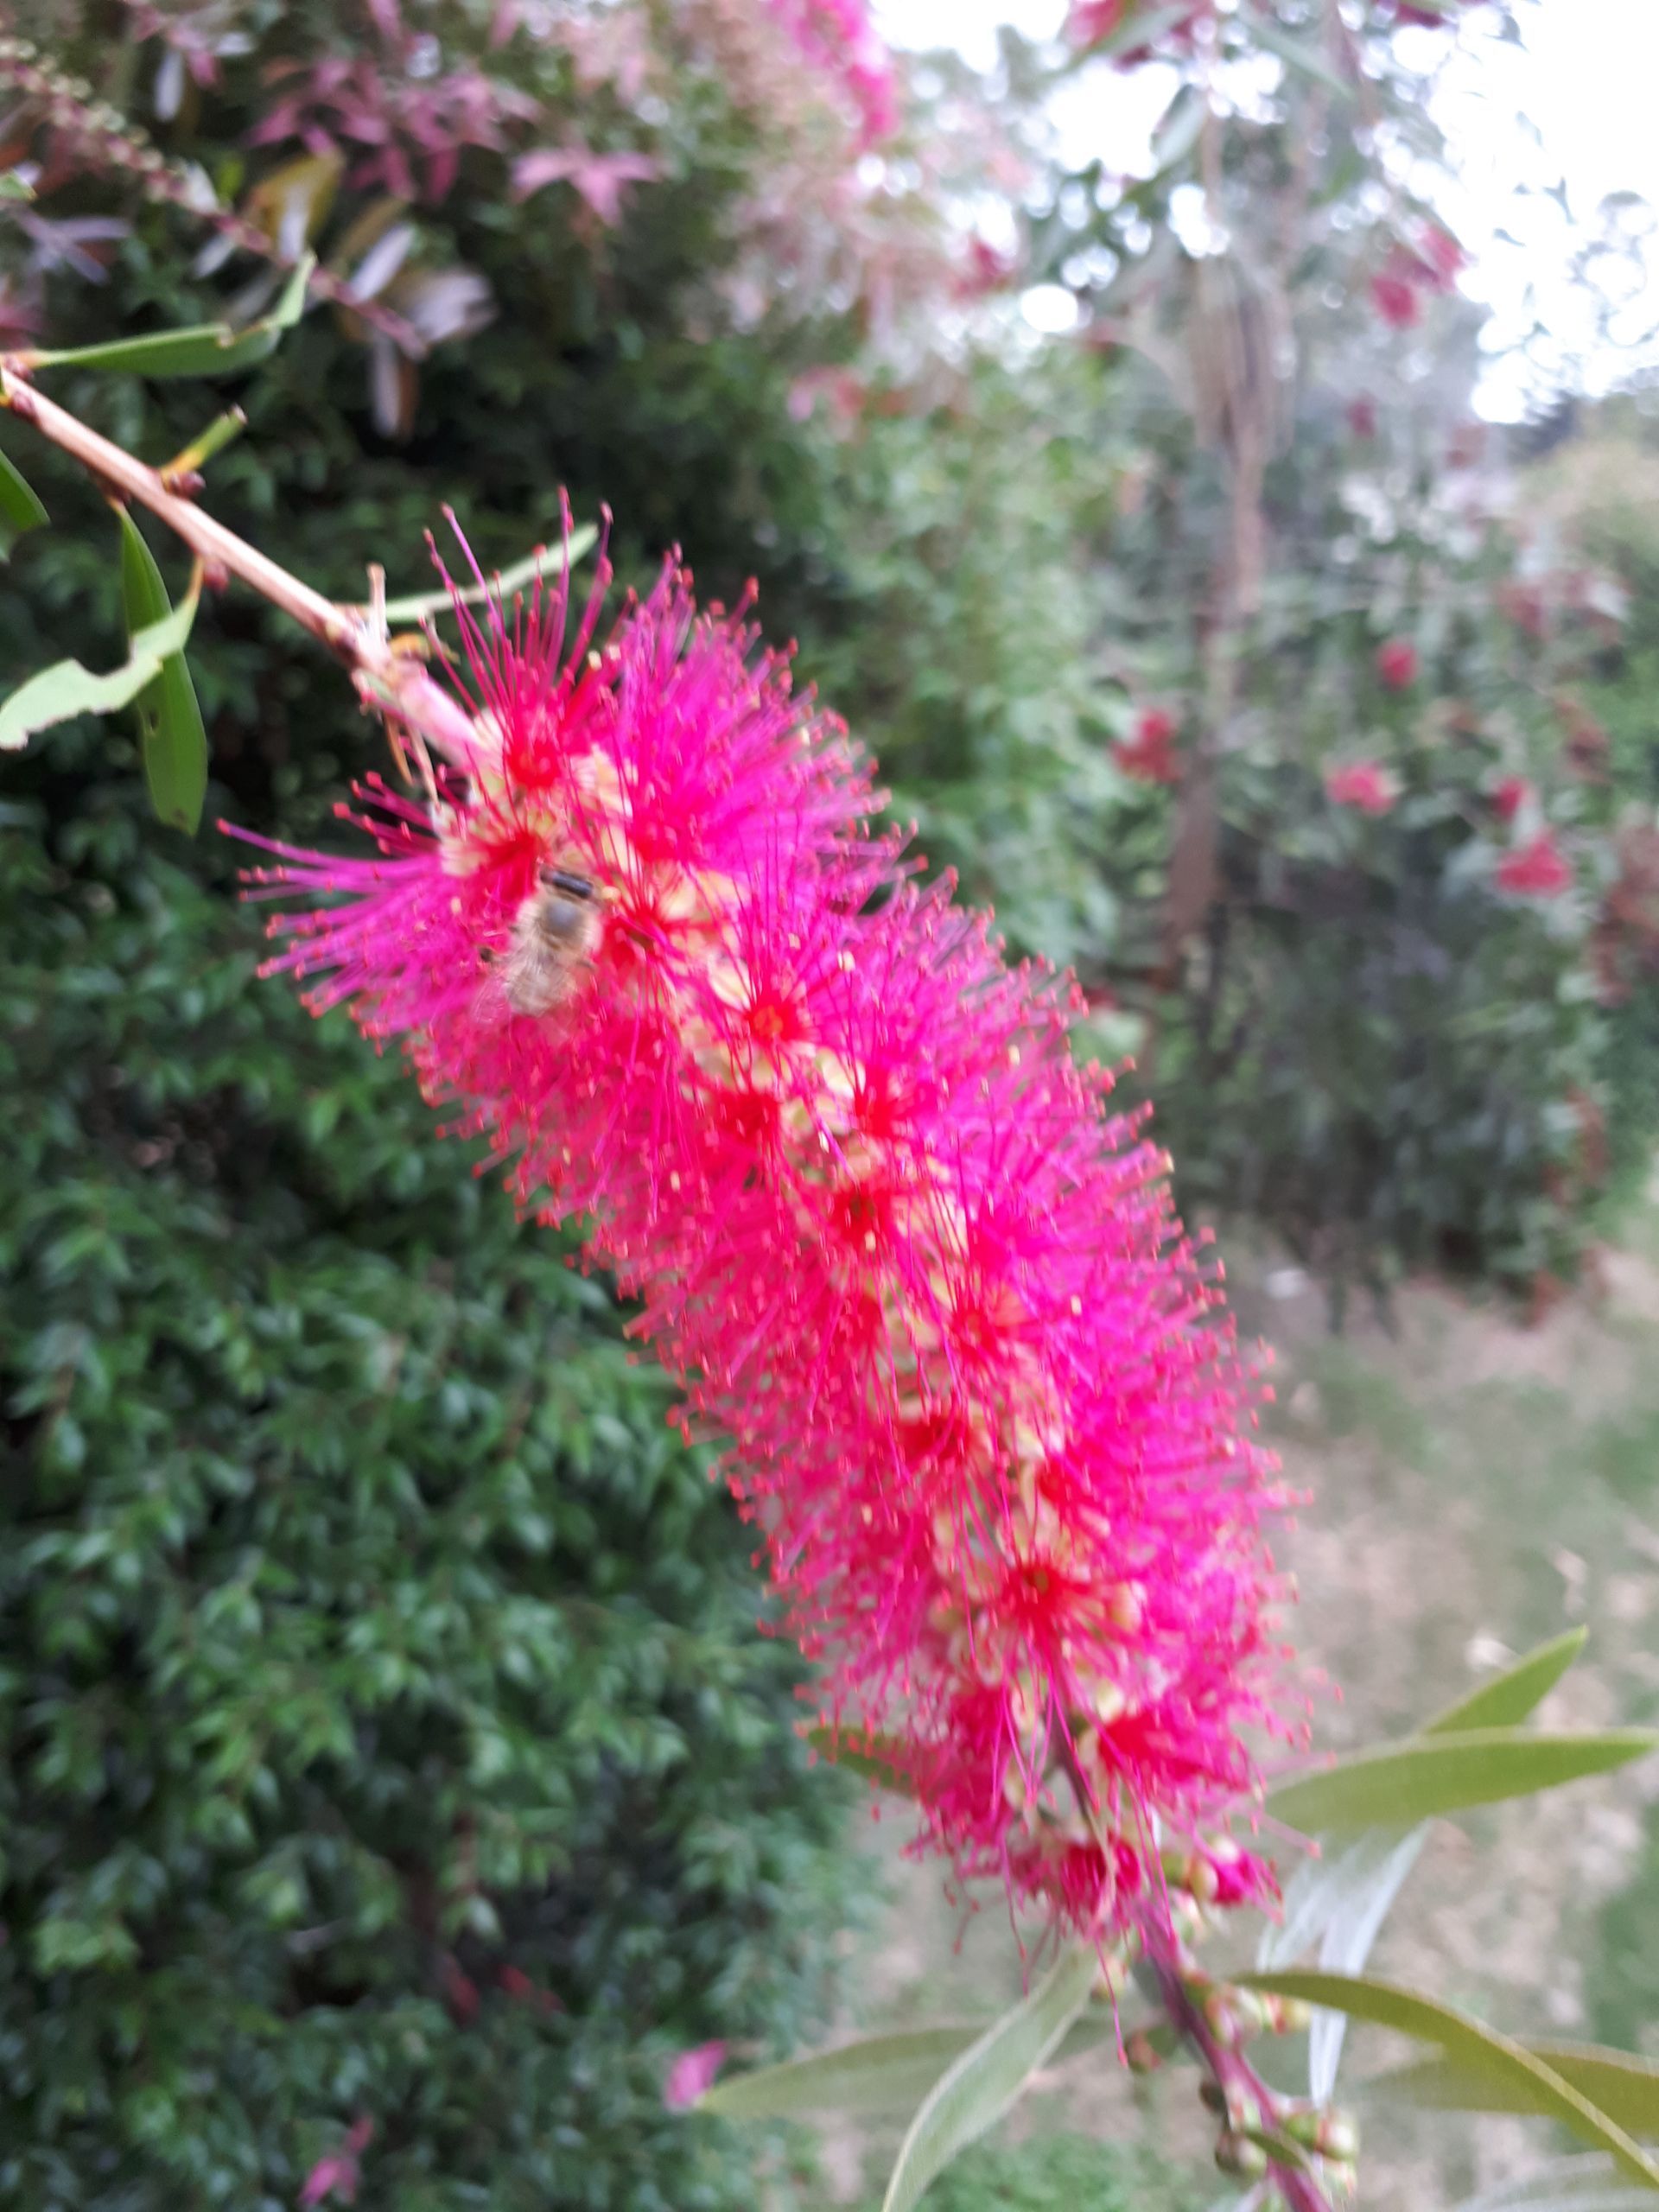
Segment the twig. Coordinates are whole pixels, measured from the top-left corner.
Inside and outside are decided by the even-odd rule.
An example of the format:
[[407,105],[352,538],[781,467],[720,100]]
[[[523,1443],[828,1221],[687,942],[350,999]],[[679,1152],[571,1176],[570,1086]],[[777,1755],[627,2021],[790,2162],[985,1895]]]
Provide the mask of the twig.
[[352,671],[360,695],[435,746],[445,758],[464,766],[473,760],[479,743],[475,726],[459,703],[436,684],[413,656],[397,650],[366,612],[340,606],[321,594],[166,484],[162,475],[39,391],[15,358],[0,357],[0,404],[79,463],[103,489],[143,507],[162,522],[201,562],[207,581],[218,585],[234,576],[313,635]]

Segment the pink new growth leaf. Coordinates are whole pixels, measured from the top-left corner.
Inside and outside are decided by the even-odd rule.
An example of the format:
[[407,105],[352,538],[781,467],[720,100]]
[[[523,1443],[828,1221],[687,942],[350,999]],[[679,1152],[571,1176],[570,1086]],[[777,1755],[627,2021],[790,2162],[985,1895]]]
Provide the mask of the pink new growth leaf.
[[621,194],[627,185],[653,180],[662,174],[660,163],[652,156],[635,152],[599,153],[581,145],[561,149],[544,149],[525,154],[514,162],[512,174],[513,196],[521,201],[554,181],[568,181],[607,227],[614,227],[621,217]]
[[1217,1288],[1172,1218],[1164,1158],[1109,1101],[1110,1077],[1074,1065],[1067,1033],[1084,1001],[1073,984],[1036,965],[1006,966],[987,916],[953,906],[949,882],[922,887],[896,834],[874,834],[868,765],[739,616],[698,612],[673,567],[599,645],[597,590],[567,647],[565,591],[463,622],[477,734],[415,797],[372,779],[353,818],[372,842],[360,858],[279,849],[266,884],[337,902],[278,917],[276,969],[311,976],[314,1010],[346,1004],[371,1038],[399,1039],[433,1102],[460,1102],[543,1219],[584,1221],[589,1252],[640,1305],[634,1327],[683,1386],[685,1432],[725,1440],[725,1473],[803,1649],[819,1667],[819,1718],[844,1742],[881,1730],[921,1805],[924,1836],[964,1877],[996,1876],[1054,1918],[1103,1935],[1162,1892],[1152,1823],[1188,1836],[1254,1786],[1245,1731],[1272,1728],[1274,1580],[1261,1525],[1278,1503],[1270,1459],[1251,1439],[1261,1388],[1236,1353]]
[[374,2123],[365,2116],[356,2120],[338,2149],[318,2160],[310,2170],[301,2190],[298,2204],[307,2211],[332,2196],[348,2205],[354,2202],[360,2177],[360,2156],[374,2135]]
[[717,2039],[683,2052],[671,2063],[664,2085],[664,2101],[669,2110],[685,2110],[695,2105],[712,2085],[726,2056],[728,2044]]

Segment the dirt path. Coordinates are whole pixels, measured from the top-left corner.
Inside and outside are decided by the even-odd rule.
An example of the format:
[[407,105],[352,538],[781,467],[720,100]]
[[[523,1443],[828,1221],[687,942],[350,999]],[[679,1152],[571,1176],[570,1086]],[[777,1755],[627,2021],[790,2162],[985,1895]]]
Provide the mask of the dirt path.
[[[1318,1708],[1317,1737],[1334,1747],[1398,1733],[1534,1642],[1582,1620],[1591,1626],[1589,1649],[1541,1716],[1559,1726],[1645,1724],[1659,1717],[1659,1188],[1636,1213],[1596,1285],[1528,1328],[1499,1306],[1422,1285],[1399,1299],[1393,1334],[1362,1316],[1339,1341],[1326,1335],[1319,1291],[1294,1271],[1235,1257],[1236,1294],[1243,1325],[1278,1346],[1274,1439],[1311,1503],[1284,1548],[1302,1589],[1299,1643],[1343,1689]],[[1584,2036],[1608,2033],[1607,2018],[1659,2054],[1659,1957],[1646,1984],[1622,1953],[1659,1947],[1659,1808],[1646,1889],[1635,1889],[1659,1783],[1659,1758],[1623,1774],[1439,1827],[1374,1956],[1375,1970],[1421,1983],[1512,2031]],[[880,1940],[855,1980],[867,2025],[975,2015],[1018,1986],[1007,1927],[993,1909],[965,1933],[939,1897],[937,1873],[898,1862],[905,1823],[894,1817],[882,1829],[895,1895]],[[1451,2212],[1468,2194],[1558,2156],[1562,2145],[1542,2126],[1370,2112],[1362,2199],[1369,2212]],[[1118,2139],[1152,2133],[1203,2169],[1206,2139],[1186,2075],[1170,2071],[1147,2090],[1091,2061],[1059,2076],[1011,2123],[1016,2134],[1077,2126]],[[841,2202],[880,2188],[880,2158],[894,2132],[840,2128],[825,2137],[826,2184]],[[1355,2082],[1393,2056],[1383,2043],[1360,2037],[1344,2070]]]

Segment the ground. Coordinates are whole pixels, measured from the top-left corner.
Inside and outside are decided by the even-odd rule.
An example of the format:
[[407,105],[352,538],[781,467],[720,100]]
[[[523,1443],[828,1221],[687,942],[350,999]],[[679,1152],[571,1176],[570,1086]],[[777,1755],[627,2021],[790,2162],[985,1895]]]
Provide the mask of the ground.
[[[1341,1690],[1315,1692],[1316,1739],[1337,1748],[1399,1733],[1532,1643],[1583,1621],[1590,1645],[1540,1718],[1560,1727],[1649,1724],[1659,1710],[1659,1185],[1627,1217],[1587,1282],[1533,1323],[1502,1303],[1427,1283],[1407,1287],[1390,1317],[1353,1314],[1342,1338],[1328,1334],[1319,1289],[1294,1268],[1234,1253],[1242,1322],[1277,1346],[1274,1440],[1307,1503],[1283,1549],[1301,1587],[1298,1643]],[[1373,1956],[1373,1970],[1423,1986],[1511,2031],[1622,2041],[1659,2055],[1659,1757],[1618,1775],[1439,1826]],[[990,1907],[967,1928],[942,1898],[936,1869],[902,1864],[903,1808],[892,1808],[876,1832],[893,1897],[879,1939],[849,1978],[865,2027],[975,2017],[1019,1986],[1007,1923]],[[1558,2158],[1564,2145],[1542,2124],[1400,2113],[1368,2102],[1356,2086],[1396,2056],[1382,2038],[1352,2038],[1343,2079],[1366,2128],[1362,2200],[1368,2212],[1452,2212],[1476,2191]],[[1078,2129],[1119,2142],[1156,2139],[1190,2163],[1200,2203],[1219,2194],[1190,2073],[1173,2070],[1139,2088],[1097,2054],[1058,2071],[1000,2132],[1004,2140]],[[842,2203],[879,2200],[881,2157],[898,2138],[893,2128],[829,2127],[823,2144],[826,2196]],[[1091,2212],[1068,2185],[1053,2201]]]

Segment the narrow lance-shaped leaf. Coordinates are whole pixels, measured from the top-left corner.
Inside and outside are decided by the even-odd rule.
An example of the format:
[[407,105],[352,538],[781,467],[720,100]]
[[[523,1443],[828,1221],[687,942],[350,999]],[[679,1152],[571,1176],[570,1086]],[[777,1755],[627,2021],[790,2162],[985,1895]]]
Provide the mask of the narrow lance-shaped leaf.
[[7,561],[18,537],[48,521],[47,511],[36,494],[3,452],[0,452],[0,561]]
[[910,2212],[934,2178],[960,2151],[987,2130],[1015,2101],[1031,2075],[1055,2050],[1089,1999],[1099,1972],[1099,1955],[1091,1945],[1070,1946],[1031,1995],[1003,2017],[950,2067],[918,2110],[900,2149],[884,2199],[882,2212]]
[[1581,1625],[1535,1648],[1507,1669],[1445,1709],[1422,1726],[1423,1734],[1457,1732],[1515,1726],[1524,1722],[1581,1654],[1588,1630]]
[[1320,1773],[1303,1777],[1273,1793],[1267,1803],[1274,1819],[1308,1833],[1351,1831],[1373,1826],[1402,1826],[1475,1806],[1532,1794],[1624,1765],[1659,1746],[1659,1737],[1649,1731],[1624,1730],[1570,1735],[1524,1735],[1501,1728],[1445,1733],[1362,1753]]
[[1311,39],[1300,37],[1284,29],[1266,10],[1244,7],[1239,12],[1240,27],[1248,39],[1266,49],[1295,72],[1315,81],[1347,102],[1355,97],[1355,86],[1337,69]]
[[1525,2111],[1559,2121],[1593,2146],[1610,2154],[1625,2174],[1659,2191],[1659,2169],[1629,2133],[1571,2083],[1522,2046],[1451,2007],[1398,1985],[1371,1978],[1293,1970],[1240,1976],[1241,1985],[1320,2005],[1437,2046],[1487,2079],[1504,2083],[1526,2100]]
[[128,705],[158,675],[166,658],[181,652],[189,635],[199,601],[195,587],[167,620],[141,632],[132,639],[130,658],[121,666],[105,673],[92,672],[73,658],[58,663],[29,679],[0,705],[0,750],[21,748],[37,732],[85,713],[107,715]]
[[[984,2036],[989,2023],[945,2024],[859,2038],[825,2051],[736,2075],[709,2089],[696,2108],[734,2120],[788,2119],[818,2112],[866,2114],[915,2107],[959,2056]],[[1086,2010],[1066,2031],[1054,2056],[1061,2061],[1116,2041],[1118,2030],[1109,2009]],[[1175,2033],[1166,2020],[1155,2020],[1139,2030],[1161,2056],[1175,2055]],[[1135,2032],[1133,2024],[1125,2024],[1125,2035]]]
[[471,588],[454,596],[444,590],[406,596],[386,603],[383,611],[389,620],[398,622],[416,621],[448,610],[458,597],[460,604],[473,606],[497,594],[505,597],[542,576],[555,575],[585,556],[597,540],[596,526],[586,523],[571,531],[568,540],[556,546],[541,548],[496,576],[486,586]]
[[240,372],[268,357],[303,311],[314,257],[307,253],[296,266],[271,312],[239,332],[222,322],[97,344],[85,347],[34,353],[26,357],[33,367],[42,368],[73,365],[105,371],[131,372],[156,378],[179,376],[217,376]]
[[1172,4],[1142,10],[1133,8],[1111,32],[1089,47],[1089,54],[1107,57],[1147,46],[1153,46],[1169,31],[1182,27],[1192,16],[1191,0],[1172,0]]
[[[208,755],[207,737],[192,678],[181,651],[166,657],[156,677],[138,695],[134,702],[139,720],[146,781],[154,810],[159,820],[193,834],[200,822],[206,791]],[[167,619],[172,609],[159,569],[131,514],[124,507],[118,510],[122,537],[121,570],[123,605],[130,639]]]
[[[1388,1913],[1417,1860],[1427,1833],[1427,1823],[1410,1827],[1367,1828],[1314,1859],[1304,1860],[1287,1887],[1283,1922],[1265,1930],[1257,1955],[1257,1966],[1267,1970],[1287,1965],[1314,1945],[1321,1969],[1351,1974],[1361,1972]],[[1335,2088],[1347,2024],[1340,2014],[1325,2010],[1315,2014],[1308,2036],[1309,2095],[1316,2104],[1328,2101]]]
[[[1287,1966],[1314,1949],[1321,1969],[1354,1974],[1363,1971],[1382,1923],[1414,1865],[1427,1833],[1427,1822],[1364,1828],[1298,1866],[1287,1890],[1283,1921],[1265,1929],[1255,1963],[1264,1970]],[[1580,1628],[1548,1642],[1424,1725],[1427,1735],[1523,1722],[1581,1651],[1586,1632]],[[1318,2103],[1326,2102],[1335,2088],[1347,2024],[1343,2015],[1325,2009],[1317,2013],[1308,2038],[1309,2094]]]
[[[1659,2064],[1610,2047],[1528,2040],[1523,2048],[1632,2135],[1643,2139],[1659,2139]],[[1518,2086],[1471,2068],[1459,2054],[1444,2050],[1434,2057],[1381,2076],[1365,2086],[1373,2093],[1437,2108],[1491,2112],[1530,2111]]]

